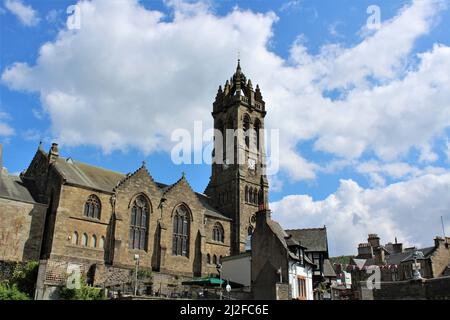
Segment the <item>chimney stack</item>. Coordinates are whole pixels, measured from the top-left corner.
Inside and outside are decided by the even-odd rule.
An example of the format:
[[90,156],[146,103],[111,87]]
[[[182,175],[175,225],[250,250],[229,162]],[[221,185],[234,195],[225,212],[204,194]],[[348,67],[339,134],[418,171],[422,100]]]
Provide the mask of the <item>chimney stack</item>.
[[50,149],[48,157],[49,164],[51,164],[55,162],[59,156],[59,151],[58,144],[56,143],[52,143],[51,149]]
[[377,234],[369,234],[368,237],[368,244],[369,242],[371,246],[375,248],[380,246],[380,239]]
[[[267,222],[269,220],[271,220],[271,212],[268,206],[267,202],[265,198],[265,187],[263,179],[261,177],[260,185],[260,189],[258,210],[256,213],[256,228],[258,228],[258,225],[261,226]],[[264,230],[261,227],[260,228],[260,230]]]

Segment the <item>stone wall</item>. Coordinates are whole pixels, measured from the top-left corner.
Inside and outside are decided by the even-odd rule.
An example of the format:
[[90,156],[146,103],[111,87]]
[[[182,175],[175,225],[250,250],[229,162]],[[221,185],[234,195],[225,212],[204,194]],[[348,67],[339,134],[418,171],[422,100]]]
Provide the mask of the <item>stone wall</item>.
[[288,283],[289,279],[288,261],[286,249],[277,236],[267,223],[270,218],[270,211],[257,212],[257,225],[252,240],[252,262],[251,266],[252,288],[254,294],[254,298],[258,300],[271,300],[276,299],[277,295],[276,290],[276,283],[280,283],[280,275],[276,272],[281,268],[281,276],[283,283]]
[[450,237],[445,238],[447,239],[439,238],[435,239],[436,250],[434,252],[431,257],[432,265],[432,273],[433,277],[437,277],[442,276],[443,273],[450,264]]
[[[91,260],[94,263],[104,262],[104,247],[100,246],[103,238],[106,243],[107,229],[111,216],[111,210],[110,199],[111,195],[73,186],[63,185],[57,210],[55,226],[51,254],[51,258],[65,256]],[[101,214],[100,219],[89,218],[84,216],[84,205],[88,198],[91,194],[95,194],[99,199],[101,203]],[[82,240],[84,233],[87,237],[87,246],[83,245]],[[94,235],[96,239],[95,247],[93,241]],[[75,233],[78,235],[77,241]]]
[[[113,202],[113,194],[75,186],[65,185],[60,186],[61,191],[58,198],[51,249],[50,259],[68,259],[89,260],[91,264],[111,263],[118,268],[133,268],[135,264],[134,256],[139,253],[140,265],[145,268],[150,268],[163,272],[183,275],[188,277],[205,275],[211,273],[216,272],[215,267],[206,263],[206,254],[221,256],[228,256],[230,252],[230,221],[223,219],[212,217],[205,219],[204,208],[184,177],[163,194],[161,190],[155,183],[145,168],[141,168],[119,185]],[[132,249],[129,245],[130,208],[134,200],[139,194],[148,199],[150,208],[148,230],[148,238],[145,250]],[[189,252],[187,257],[172,255],[173,219],[174,210],[180,205],[185,205],[190,212]],[[89,218],[84,216],[84,204],[90,195],[95,195],[101,201],[101,214],[100,219]],[[225,243],[219,243],[212,241],[212,226],[219,221],[225,230]],[[82,238],[85,233],[89,239],[87,245],[83,245]],[[115,218],[114,233],[110,233],[112,226],[113,213]],[[164,206],[159,206],[162,196],[166,199]],[[111,252],[113,256],[112,261],[108,260]],[[97,240],[95,246],[93,242],[94,235]],[[56,180],[54,189],[59,189]]]
[[365,287],[365,283],[362,283],[361,294],[362,299],[375,300],[442,300],[440,299],[450,300],[450,277],[437,278],[420,280],[398,281],[392,282],[380,282],[380,289],[376,289],[370,290]]
[[43,231],[46,209],[45,205],[21,202],[0,198],[0,253],[0,260],[7,261],[17,261],[38,260],[41,246]]

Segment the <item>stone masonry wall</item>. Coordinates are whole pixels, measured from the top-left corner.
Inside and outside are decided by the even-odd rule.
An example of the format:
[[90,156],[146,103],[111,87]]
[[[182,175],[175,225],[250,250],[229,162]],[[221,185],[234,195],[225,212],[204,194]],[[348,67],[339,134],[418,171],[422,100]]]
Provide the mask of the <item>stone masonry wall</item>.
[[9,261],[15,261],[38,260],[40,251],[46,210],[46,206],[38,204],[34,204],[21,202],[0,198],[0,253],[0,260]]

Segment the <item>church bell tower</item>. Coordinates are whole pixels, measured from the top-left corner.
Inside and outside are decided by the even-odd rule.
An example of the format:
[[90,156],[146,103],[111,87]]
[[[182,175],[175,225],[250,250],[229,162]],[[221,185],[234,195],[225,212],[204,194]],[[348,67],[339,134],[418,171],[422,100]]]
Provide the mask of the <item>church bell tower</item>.
[[264,119],[266,114],[265,105],[259,86],[254,89],[251,80],[246,78],[238,61],[236,72],[225,84],[223,89],[220,85],[213,106],[214,129],[215,127],[212,172],[211,179],[204,193],[210,197],[213,206],[233,220],[231,234],[231,249],[233,255],[249,249],[249,244],[256,222],[255,216],[261,199],[268,199],[268,184],[265,172],[265,164]]

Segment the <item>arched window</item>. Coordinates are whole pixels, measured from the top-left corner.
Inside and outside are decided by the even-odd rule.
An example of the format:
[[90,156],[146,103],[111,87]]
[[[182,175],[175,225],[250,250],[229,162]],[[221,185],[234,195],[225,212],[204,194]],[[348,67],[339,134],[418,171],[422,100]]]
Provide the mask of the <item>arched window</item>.
[[219,264],[222,264],[222,256],[219,256]]
[[88,235],[85,233],[83,233],[82,238],[81,245],[83,246],[87,246],[88,244]]
[[149,202],[147,200],[143,195],[139,195],[134,201],[131,210],[130,228],[129,237],[129,248],[135,249],[146,250],[147,248],[148,225],[150,208]]
[[256,188],[255,188],[253,192],[253,203],[256,204],[258,203],[258,192]]
[[250,141],[249,137],[250,121],[250,117],[246,114],[245,116],[244,114],[243,127],[245,143],[246,147],[249,147],[249,141]]
[[216,266],[217,262],[217,256],[215,255],[213,255],[213,264],[215,264]]
[[209,253],[207,255],[207,264],[211,264],[211,257]]
[[254,202],[253,198],[254,192],[253,194],[253,189],[254,188],[250,187],[249,192],[249,202],[252,203]]
[[173,255],[183,256],[187,257],[189,252],[189,230],[190,226],[189,217],[189,211],[184,205],[180,205],[175,211],[173,219],[173,242],[172,249]]
[[100,219],[101,209],[101,205],[100,201],[98,197],[94,195],[90,195],[84,206],[84,215],[91,218]]
[[213,240],[219,242],[224,242],[224,230],[221,224],[220,223],[216,223],[213,228]]
[[245,202],[248,202],[249,200],[249,191],[248,186],[245,186]]
[[257,120],[256,118],[254,126],[255,134],[255,140],[256,148],[259,152],[260,148],[260,134],[261,124],[258,118]]
[[251,242],[253,233],[253,229],[250,225],[248,228],[248,229],[245,249],[247,250],[251,250]]
[[100,239],[99,248],[104,249],[105,243],[105,238],[103,235]]
[[91,238],[91,246],[92,248],[96,248],[97,246],[97,239],[96,235],[93,235]]
[[72,244],[74,245],[78,245],[78,234],[75,230],[75,232],[73,232],[72,237]]

